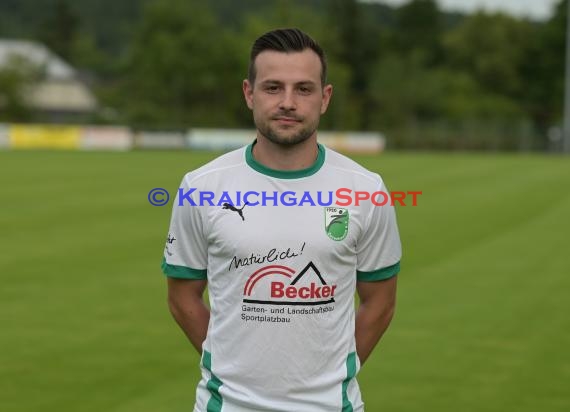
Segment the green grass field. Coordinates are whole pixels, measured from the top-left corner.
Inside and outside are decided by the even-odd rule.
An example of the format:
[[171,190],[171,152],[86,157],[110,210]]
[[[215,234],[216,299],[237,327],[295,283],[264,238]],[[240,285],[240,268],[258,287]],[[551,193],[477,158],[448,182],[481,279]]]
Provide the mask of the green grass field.
[[[357,157],[365,166],[382,173],[391,190],[422,190],[418,206],[397,208],[404,250],[397,313],[387,334],[358,377],[368,412],[397,411],[498,411],[569,411],[570,401],[570,157],[464,154],[388,154],[377,157]],[[191,410],[198,373],[198,357],[170,317],[166,304],[164,278],[159,269],[171,207],[151,207],[146,197],[150,188],[163,187],[174,192],[183,174],[215,155],[171,152],[99,153],[49,152],[0,152],[0,411],[146,412]]]

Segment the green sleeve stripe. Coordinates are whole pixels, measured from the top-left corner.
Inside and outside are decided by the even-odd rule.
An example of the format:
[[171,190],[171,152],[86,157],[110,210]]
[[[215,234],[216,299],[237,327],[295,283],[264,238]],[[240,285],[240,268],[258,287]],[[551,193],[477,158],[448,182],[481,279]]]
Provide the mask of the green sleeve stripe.
[[219,388],[224,384],[212,371],[211,353],[204,350],[203,352],[202,363],[205,369],[209,371],[212,377],[207,382],[206,386],[211,395],[211,396],[207,404],[207,408],[206,412],[220,412],[222,408],[223,404],[223,400],[219,392]]
[[371,272],[357,271],[357,280],[366,282],[386,280],[398,274],[400,270],[400,262],[397,262],[396,264],[380,269]]
[[171,265],[167,263],[165,258],[163,257],[161,265],[162,270],[164,274],[170,277],[184,279],[203,280],[207,280],[207,270],[195,269],[183,266]]
[[356,352],[352,352],[348,354],[346,361],[347,376],[342,383],[342,412],[353,412],[353,406],[348,397],[348,386],[350,382],[356,375],[357,370],[356,357]]

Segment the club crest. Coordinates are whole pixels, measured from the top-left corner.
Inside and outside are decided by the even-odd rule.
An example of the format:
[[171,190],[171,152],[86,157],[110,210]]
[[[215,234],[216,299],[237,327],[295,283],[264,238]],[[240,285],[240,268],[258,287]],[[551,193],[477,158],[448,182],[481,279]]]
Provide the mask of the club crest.
[[333,240],[338,241],[345,239],[348,233],[349,214],[348,209],[344,208],[332,207],[324,207],[325,219],[325,231],[328,236]]

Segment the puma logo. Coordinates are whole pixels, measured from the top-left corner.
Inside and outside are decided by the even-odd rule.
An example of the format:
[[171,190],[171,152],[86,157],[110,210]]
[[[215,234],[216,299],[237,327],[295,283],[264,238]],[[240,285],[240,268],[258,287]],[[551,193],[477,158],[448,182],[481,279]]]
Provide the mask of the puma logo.
[[239,209],[232,205],[228,203],[224,203],[223,205],[223,209],[226,209],[231,210],[237,212],[242,219],[242,221],[246,221],[245,220],[243,213],[243,208],[250,203],[247,202]]

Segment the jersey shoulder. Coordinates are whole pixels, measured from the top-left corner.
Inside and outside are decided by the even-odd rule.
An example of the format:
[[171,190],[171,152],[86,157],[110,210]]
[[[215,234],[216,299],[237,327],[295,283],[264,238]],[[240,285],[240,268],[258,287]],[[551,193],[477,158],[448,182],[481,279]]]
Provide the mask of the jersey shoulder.
[[183,180],[188,183],[201,181],[206,178],[209,179],[215,178],[219,176],[228,176],[226,175],[236,173],[237,170],[246,166],[245,159],[245,153],[246,147],[243,147],[224,154],[197,168],[186,173]]
[[332,173],[347,174],[354,178],[377,186],[383,184],[382,177],[377,173],[369,170],[360,164],[346,156],[335,151],[325,146],[326,152],[326,164]]

